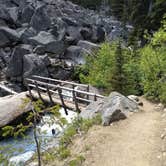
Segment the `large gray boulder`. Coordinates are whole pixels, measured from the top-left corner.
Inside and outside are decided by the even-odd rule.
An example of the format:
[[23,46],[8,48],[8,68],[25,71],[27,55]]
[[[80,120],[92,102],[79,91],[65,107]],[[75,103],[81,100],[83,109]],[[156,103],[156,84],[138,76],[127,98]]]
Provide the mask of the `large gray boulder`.
[[[62,54],[64,52],[65,48],[65,46],[64,41],[55,39],[54,35],[51,34],[51,33],[43,31],[41,31],[37,36],[29,38],[28,44],[29,43],[30,43],[34,45],[35,46],[39,46],[39,45],[43,47],[42,50],[42,52],[46,52],[56,54]],[[39,49],[38,51],[40,52]]]
[[20,13],[20,18],[19,18],[22,24],[23,23],[29,23],[31,20],[35,10],[34,9],[31,5],[29,5],[25,6],[22,10],[21,15]]
[[81,112],[80,117],[85,118],[85,119],[90,118],[90,119],[96,116],[96,114],[100,113],[102,118],[102,122],[104,126],[110,125],[112,122],[127,118],[131,112],[137,112],[139,109],[138,104],[134,101],[128,98],[117,92],[112,92],[108,97],[103,100],[94,102],[87,107],[86,110]]
[[86,40],[90,41],[92,38],[93,33],[92,28],[84,27],[83,26],[80,30],[80,32],[84,40]]
[[0,47],[4,47],[13,44],[11,43],[18,42],[20,39],[20,35],[14,30],[7,27],[0,27]]
[[37,34],[36,29],[35,31],[32,27],[28,28],[29,27],[25,27],[17,30],[20,36],[20,40],[24,43],[28,44],[28,43],[32,45],[33,45],[33,44],[29,42],[29,38],[36,36]]
[[32,37],[29,38],[29,42],[33,45],[37,46],[38,45],[46,45],[54,41],[55,41],[55,37],[51,34],[49,32],[41,31],[36,36]]
[[30,24],[32,27],[38,31],[48,30],[51,26],[51,21],[49,16],[48,15],[48,14],[45,9],[47,7],[43,5],[43,6],[37,8],[35,12],[32,17]]
[[82,40],[80,40],[77,44],[77,46],[81,46],[80,47],[85,49],[89,51],[94,51],[99,49],[100,47],[100,46],[94,43],[88,41]]
[[29,55],[25,55],[23,58],[23,65],[24,63],[23,70],[23,77],[24,79],[29,77],[33,75],[39,75],[48,77],[48,72],[47,67],[42,58],[41,58],[35,54],[27,54]]
[[84,111],[80,111],[82,112],[78,115],[82,118],[85,119],[91,119],[95,117],[96,115],[101,114],[102,114],[102,107],[104,103],[104,101],[102,100],[98,100],[98,101],[91,103]]
[[85,63],[85,55],[89,53],[86,49],[82,48],[79,46],[71,46],[67,48],[63,58],[72,64],[72,65],[83,64]]
[[9,65],[8,63],[7,69],[6,76],[10,78],[13,77],[20,77],[22,75],[23,69],[23,56],[32,52],[32,49],[30,45],[21,45],[19,46],[18,46],[15,48],[9,61]]
[[66,32],[67,36],[71,37],[76,43],[80,40],[82,40],[83,39],[79,29],[79,27],[72,26],[68,26],[66,30]]
[[52,64],[48,66],[48,70],[51,77],[55,79],[59,79],[64,80],[70,79],[73,72],[73,71],[72,67],[67,66],[65,62],[60,60],[50,59],[51,63]]
[[103,112],[102,115],[102,119],[103,125],[108,125],[112,122],[118,120],[127,118],[129,112],[137,112],[138,110],[138,104],[132,100],[126,97],[121,94],[116,92],[112,92],[109,97],[108,97],[104,103],[103,107],[102,108]]
[[18,13],[18,9],[16,7],[6,8],[5,7],[0,5],[0,20],[3,20],[5,24],[3,25],[6,25],[10,27],[16,28],[18,25],[17,21]]

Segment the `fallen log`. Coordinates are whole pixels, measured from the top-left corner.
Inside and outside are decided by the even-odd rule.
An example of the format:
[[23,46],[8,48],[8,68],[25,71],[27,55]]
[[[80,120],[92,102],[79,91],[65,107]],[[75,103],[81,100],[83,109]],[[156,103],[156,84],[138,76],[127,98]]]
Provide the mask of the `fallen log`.
[[26,104],[25,99],[27,98],[26,93],[28,92],[22,92],[22,93],[14,95],[12,95],[0,98],[0,128],[3,127],[13,121],[18,117],[22,115],[22,114],[27,112],[31,110],[31,104],[27,102]]

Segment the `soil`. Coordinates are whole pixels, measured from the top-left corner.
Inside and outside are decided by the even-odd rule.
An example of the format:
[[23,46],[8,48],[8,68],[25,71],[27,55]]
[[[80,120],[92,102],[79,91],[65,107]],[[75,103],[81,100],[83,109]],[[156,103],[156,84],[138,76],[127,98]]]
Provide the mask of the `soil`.
[[112,125],[107,127],[97,126],[92,127],[89,131],[85,136],[80,138],[76,138],[73,142],[71,149],[73,155],[83,155],[86,159],[82,166],[166,166],[166,142],[165,138],[166,132],[166,113],[163,111],[156,111],[156,105],[148,101],[143,98],[140,99],[144,104],[141,111],[137,113],[132,114],[128,119],[121,121],[113,123]]

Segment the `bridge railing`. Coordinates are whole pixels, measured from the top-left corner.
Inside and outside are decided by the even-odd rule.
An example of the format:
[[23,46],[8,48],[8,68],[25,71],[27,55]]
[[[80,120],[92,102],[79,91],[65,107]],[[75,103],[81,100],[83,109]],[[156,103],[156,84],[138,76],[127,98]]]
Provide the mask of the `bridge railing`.
[[[32,91],[30,90],[35,89],[37,92],[39,97],[43,102],[42,94],[43,92],[48,96],[51,103],[55,103],[54,102],[53,98],[55,97],[60,99],[61,100],[61,104],[64,108],[67,115],[66,103],[65,105],[65,100],[67,100],[74,103],[76,110],[80,110],[79,108],[79,104],[85,103],[88,104],[99,99],[105,98],[104,97],[104,96],[94,93],[89,92],[89,85],[75,83],[73,82],[65,81],[38,76],[37,77],[36,75],[31,78],[26,79],[26,84],[29,91],[30,96],[33,97]],[[80,88],[84,88],[84,90],[77,90]],[[72,101],[70,100],[71,98],[72,100]],[[70,93],[65,93],[68,92]]]

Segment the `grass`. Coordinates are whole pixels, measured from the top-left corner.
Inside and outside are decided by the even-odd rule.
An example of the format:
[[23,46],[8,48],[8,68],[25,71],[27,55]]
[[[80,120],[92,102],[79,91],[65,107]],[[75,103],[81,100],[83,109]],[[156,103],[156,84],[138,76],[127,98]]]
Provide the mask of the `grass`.
[[[73,156],[71,151],[70,151],[69,147],[72,143],[73,138],[77,135],[83,134],[87,133],[90,128],[94,125],[100,125],[102,121],[101,122],[101,117],[102,116],[98,115],[92,119],[86,119],[78,118],[74,119],[72,123],[70,124],[68,124],[68,126],[60,139],[59,146],[59,147],[55,149],[56,148],[51,149],[50,151],[53,157],[51,157],[51,159],[54,158],[54,161],[50,160],[50,156],[47,156],[47,152],[43,153],[43,155],[44,156],[41,158],[45,160],[42,162],[49,164],[49,162],[57,162],[55,161],[67,162],[67,165],[70,166],[78,166],[82,164],[85,160],[84,156],[80,155],[76,156]],[[86,149],[87,151],[91,148],[87,146]],[[73,158],[71,161],[70,158]],[[51,161],[48,161],[49,160]]]
[[68,165],[71,166],[78,166],[82,165],[82,164],[85,160],[84,156],[80,155],[78,156],[74,159],[70,161]]

